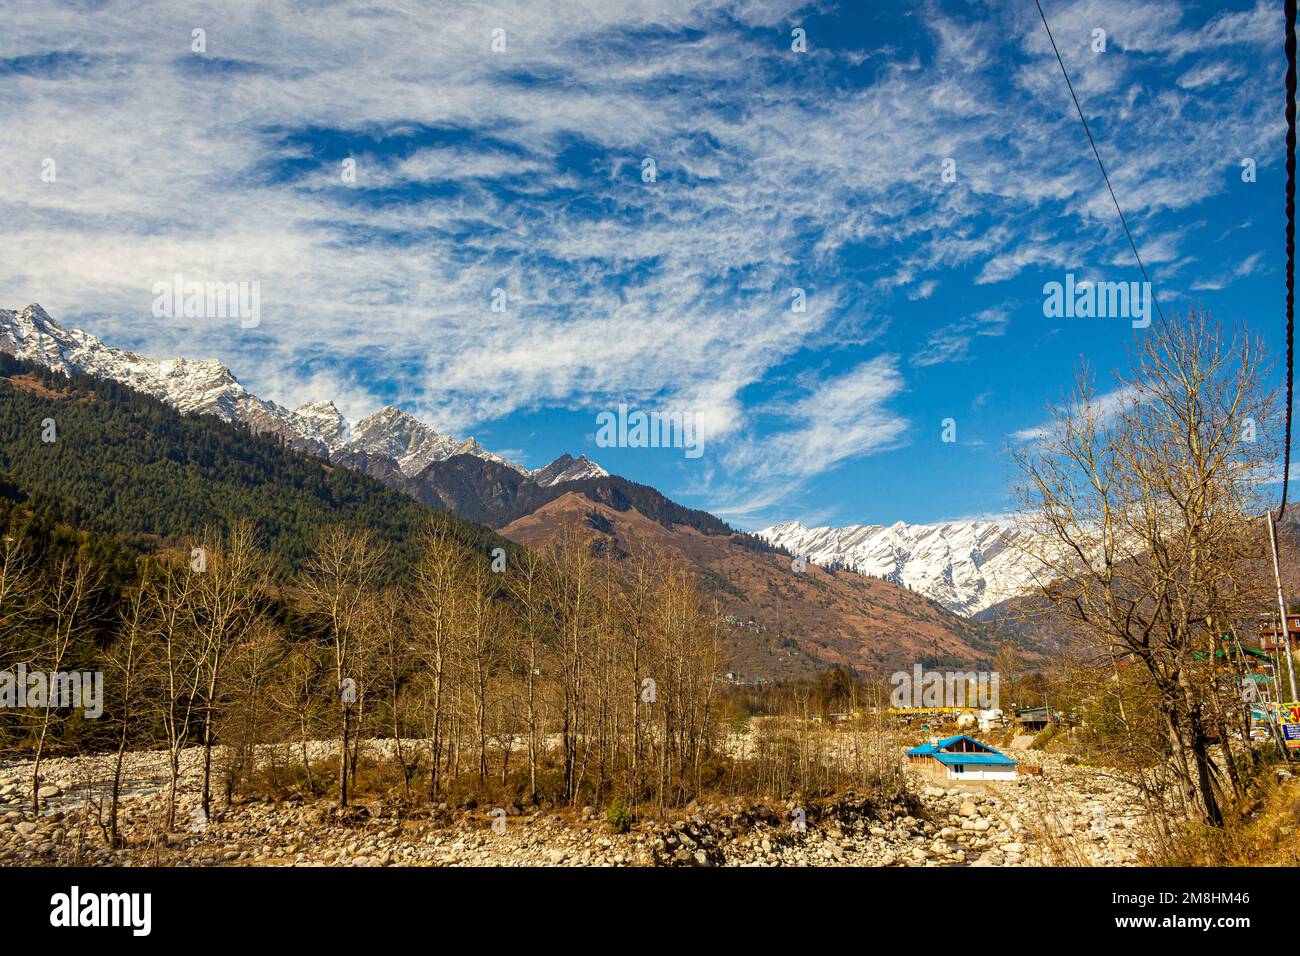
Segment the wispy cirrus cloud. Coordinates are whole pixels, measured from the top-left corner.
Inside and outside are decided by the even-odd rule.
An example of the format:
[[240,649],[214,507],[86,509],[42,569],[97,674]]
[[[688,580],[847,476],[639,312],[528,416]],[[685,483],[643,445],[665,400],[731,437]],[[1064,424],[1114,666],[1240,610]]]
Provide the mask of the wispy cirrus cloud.
[[1005,334],[1010,320],[1009,309],[1005,304],[982,310],[968,317],[941,327],[930,333],[923,349],[912,357],[912,364],[921,367],[969,359],[972,340],[978,336],[999,337]]
[[[1137,385],[1126,385],[1096,394],[1086,406],[1080,403],[1074,406],[1075,410],[1086,408],[1097,421],[1103,423],[1113,420],[1122,409],[1140,399],[1142,391]],[[1013,444],[1033,443],[1045,438],[1051,433],[1052,419],[1040,424],[1012,432],[1008,437]]]
[[759,439],[741,441],[730,446],[723,459],[729,472],[747,476],[743,492],[719,505],[718,512],[728,516],[754,514],[782,500],[808,479],[848,460],[894,448],[903,443],[910,423],[889,406],[905,387],[897,356],[881,355],[844,372],[816,380],[802,395],[772,413],[781,421]]
[[[354,417],[393,401],[456,433],[545,409],[588,410],[621,401],[695,409],[717,454],[695,489],[703,504],[778,501],[779,495],[899,441],[906,380],[893,348],[918,368],[973,358],[981,339],[1006,333],[1005,284],[1033,271],[1122,258],[1127,251],[1033,8],[931,3],[883,42],[877,31],[811,36],[807,55],[791,51],[790,26],[852,11],[796,2],[611,2],[574,9],[556,2],[304,7],[287,0],[184,9],[125,1],[88,18],[76,7],[33,3],[10,12],[0,42],[0,122],[11,135],[0,160],[6,240],[0,283],[15,306],[33,301],[113,342],[158,355],[220,356],[251,389],[288,404],[333,397]],[[1185,262],[1187,237],[1169,218],[1224,189],[1223,156],[1255,155],[1266,165],[1279,120],[1257,91],[1273,79],[1250,69],[1274,35],[1278,13],[1263,2],[1191,26],[1174,3],[1078,0],[1051,10],[1066,62],[1092,116],[1114,180],[1151,264]],[[149,317],[152,283],[175,274],[261,281],[264,321],[256,331]],[[781,418],[765,412],[766,395],[783,392],[817,352],[853,352],[853,371],[821,380]],[[935,302],[957,276],[988,295],[962,319]],[[1113,53],[1094,56],[1087,41],[1095,24],[1106,24]],[[916,325],[889,321],[901,306],[927,318]],[[791,310],[794,287],[807,291],[807,309]],[[858,401],[857,416],[820,407]],[[43,160],[56,161],[57,181],[42,180]],[[206,53],[190,50],[197,28],[205,31]],[[492,30],[504,30],[504,52],[492,52]],[[947,158],[956,161],[954,182],[940,177]]]

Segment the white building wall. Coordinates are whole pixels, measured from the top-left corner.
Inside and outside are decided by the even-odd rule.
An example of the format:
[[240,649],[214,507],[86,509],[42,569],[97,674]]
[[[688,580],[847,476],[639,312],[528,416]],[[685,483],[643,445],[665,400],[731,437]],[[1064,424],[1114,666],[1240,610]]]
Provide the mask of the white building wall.
[[970,765],[964,765],[964,772],[957,773],[950,765],[947,769],[947,775],[950,780],[1014,780],[1017,776],[1016,767],[1005,767]]

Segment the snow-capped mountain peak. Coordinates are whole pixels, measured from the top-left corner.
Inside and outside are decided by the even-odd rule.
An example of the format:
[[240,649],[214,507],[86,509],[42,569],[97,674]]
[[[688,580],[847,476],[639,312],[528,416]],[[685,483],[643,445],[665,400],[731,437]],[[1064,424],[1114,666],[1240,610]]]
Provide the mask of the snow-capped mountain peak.
[[352,441],[352,425],[342,414],[332,401],[320,401],[303,404],[294,410],[294,414],[305,434],[322,442],[333,452],[345,447]]
[[466,454],[498,463],[526,476],[529,472],[525,468],[500,456],[488,451],[471,436],[457,446],[451,454],[456,455]]
[[936,600],[955,613],[968,616],[1025,591],[1034,585],[1030,558],[1014,545],[1021,531],[986,521],[962,521],[931,524],[854,525],[845,527],[807,527],[797,520],[775,525],[757,532],[758,536],[820,566],[834,565],[895,582]]
[[[67,374],[76,372],[115,381],[149,395],[185,413],[208,414],[247,425],[255,431],[276,433],[296,448],[327,457],[340,452],[362,452],[394,459],[402,473],[412,477],[430,464],[461,453],[496,462],[527,476],[527,469],[487,450],[472,437],[461,441],[442,434],[402,410],[388,406],[353,424],[330,400],[311,402],[292,410],[250,394],[225,365],[215,359],[151,358],[109,346],[81,329],[64,329],[37,303],[18,311],[0,309],[0,351]],[[603,476],[604,470],[587,462]]]
[[229,421],[243,421],[257,430],[277,432],[290,439],[303,439],[291,423],[292,413],[277,404],[261,400],[247,391],[224,364],[214,359],[156,359],[108,346],[96,337],[77,329],[66,329],[53,320],[39,305],[33,304],[18,312],[0,309],[0,350],[64,373],[78,372],[119,382],[162,401],[185,413],[212,414]]
[[353,429],[352,449],[394,458],[404,474],[415,475],[432,462],[443,460],[455,453],[458,443],[452,438],[441,434],[409,414],[392,406],[388,406],[358,422]]
[[582,455],[575,458],[566,453],[550,463],[529,473],[530,478],[541,487],[547,487],[564,482],[581,480],[589,478],[608,476],[608,472]]

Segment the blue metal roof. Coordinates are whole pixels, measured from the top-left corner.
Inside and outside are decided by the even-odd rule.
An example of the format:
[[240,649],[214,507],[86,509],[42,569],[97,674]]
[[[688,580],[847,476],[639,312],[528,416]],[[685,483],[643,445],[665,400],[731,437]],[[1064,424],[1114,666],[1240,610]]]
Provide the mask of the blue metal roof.
[[[1015,766],[1016,762],[999,751],[967,735],[957,735],[940,740],[936,743],[926,743],[905,751],[910,756],[932,756],[944,765],[963,764],[977,764],[1007,766]],[[963,740],[967,740],[981,747],[986,748],[987,752],[971,753],[949,753],[946,749]]]
[[945,765],[962,765],[971,764],[1005,766],[1016,766],[1016,761],[998,752],[990,753],[952,753],[940,752],[933,755],[936,760]]

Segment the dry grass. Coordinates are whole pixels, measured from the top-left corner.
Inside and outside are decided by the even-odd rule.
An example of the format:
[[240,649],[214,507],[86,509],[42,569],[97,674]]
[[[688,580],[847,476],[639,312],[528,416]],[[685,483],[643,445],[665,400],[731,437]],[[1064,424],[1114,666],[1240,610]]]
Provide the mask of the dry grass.
[[1255,866],[1300,866],[1300,780],[1293,778],[1280,782],[1265,777],[1254,791],[1231,810],[1222,830],[1198,826],[1183,830],[1175,844],[1157,862],[1163,865],[1232,867]]

